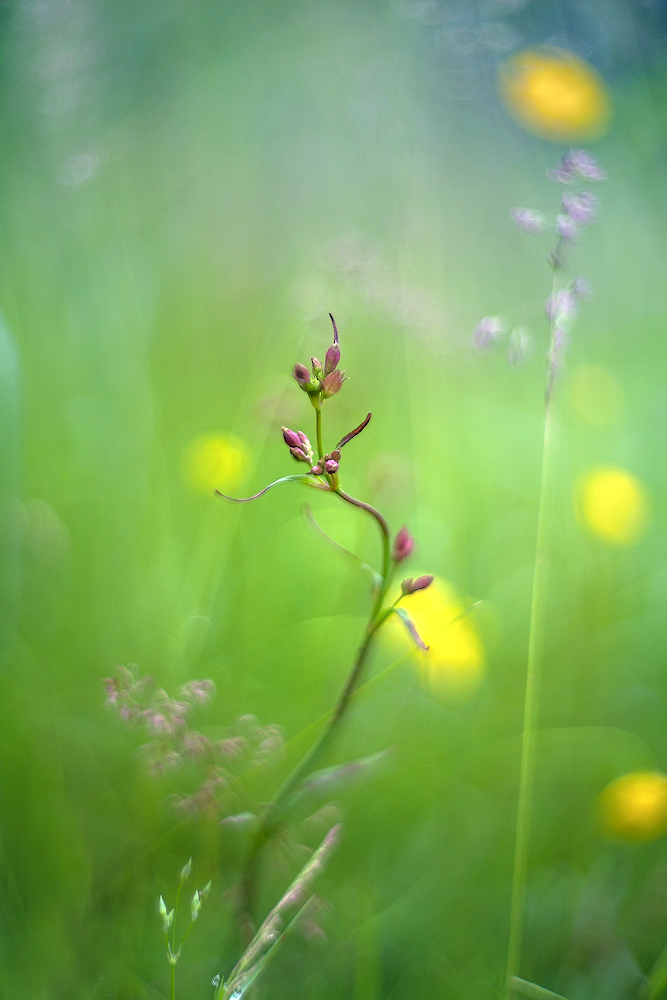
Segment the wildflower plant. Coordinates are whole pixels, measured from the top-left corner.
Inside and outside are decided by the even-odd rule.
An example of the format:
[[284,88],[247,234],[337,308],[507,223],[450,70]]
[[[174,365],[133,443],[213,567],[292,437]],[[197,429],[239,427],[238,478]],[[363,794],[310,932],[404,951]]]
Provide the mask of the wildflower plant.
[[[174,699],[133,668],[120,666],[117,677],[105,679],[108,704],[125,720],[144,729],[150,738],[141,751],[151,774],[177,768],[189,760],[200,760],[205,766],[204,779],[195,793],[174,798],[174,804],[184,813],[216,815],[222,823],[243,827],[250,837],[236,894],[238,925],[247,946],[229,975],[214,977],[215,1000],[239,1000],[251,988],[278,947],[298,923],[309,937],[322,931],[313,919],[320,902],[311,888],[340,840],[341,824],[334,823],[319,846],[256,931],[254,917],[261,857],[268,844],[289,840],[289,816],[309,800],[319,799],[368,774],[385,753],[323,769],[315,769],[340,727],[362,678],[377,634],[387,620],[397,615],[417,648],[428,649],[404,604],[411,596],[432,586],[433,575],[403,578],[395,600],[387,597],[397,574],[415,550],[415,541],[405,524],[394,535],[382,513],[372,505],[347,493],[342,486],[343,449],[362,433],[371,419],[371,412],[328,451],[324,447],[322,412],[325,404],[340,392],[348,378],[340,368],[341,352],[337,327],[332,315],[333,343],[328,347],[323,364],[313,356],[310,368],[296,363],[291,374],[313,407],[315,419],[315,447],[303,431],[282,427],[282,436],[293,460],[305,467],[301,472],[278,479],[253,496],[239,500],[215,491],[223,499],[244,503],[255,500],[280,483],[293,482],[331,494],[370,517],[380,533],[381,559],[377,571],[358,560],[372,575],[371,609],[356,654],[336,701],[317,739],[280,785],[269,804],[251,803],[241,780],[248,770],[278,760],[283,747],[282,731],[276,726],[261,727],[252,716],[242,716],[221,739],[213,740],[189,726],[190,713],[195,706],[207,704],[215,692],[212,680],[189,681]],[[176,935],[176,918],[181,889],[190,872],[190,862],[183,868],[175,907],[169,911],[161,896],[159,906],[171,972],[171,997],[175,996],[175,967],[211,883],[192,897],[191,920],[178,946]],[[309,510],[307,515],[320,534],[338,550],[343,548],[323,531]]]
[[[546,508],[550,479],[550,464],[555,433],[554,392],[563,370],[565,355],[580,302],[591,295],[591,288],[583,277],[565,278],[570,252],[585,230],[597,218],[598,198],[586,185],[606,180],[606,175],[593,156],[585,150],[571,150],[547,176],[550,181],[562,186],[559,212],[551,215],[528,208],[514,208],[509,212],[517,226],[530,236],[551,230],[556,239],[546,259],[553,275],[551,290],[544,307],[550,330],[546,359],[545,411],[539,499],[528,644],[514,860],[507,965],[507,996],[517,992],[532,996],[541,995],[546,991],[519,978],[530,830],[535,751],[535,737],[538,718],[542,628],[547,595],[548,537]],[[489,350],[502,341],[509,327],[502,317],[484,317],[473,332],[473,344],[478,351]],[[520,360],[511,335],[508,350],[509,362]]]
[[[360,509],[374,521],[379,531],[381,546],[381,565],[378,571],[372,569],[373,593],[370,614],[355,658],[335,704],[320,735],[280,786],[273,800],[263,811],[247,857],[240,889],[240,919],[247,921],[253,910],[259,857],[265,845],[276,836],[300,793],[301,787],[329,746],[347,711],[351,700],[361,681],[373,643],[383,624],[394,614],[400,618],[417,646],[427,649],[406,609],[398,606],[412,594],[429,587],[434,579],[431,575],[403,579],[397,599],[389,602],[387,595],[398,569],[413,552],[416,542],[405,525],[393,536],[384,515],[372,505],[347,493],[342,486],[343,449],[364,431],[371,419],[371,413],[357,426],[343,436],[329,452],[325,451],[322,424],[322,412],[326,403],[340,392],[346,380],[345,372],[340,370],[341,353],[338,330],[332,315],[333,342],[326,351],[324,363],[312,356],[310,368],[297,362],[291,373],[298,386],[307,396],[315,412],[315,449],[304,431],[282,427],[283,438],[293,459],[308,468],[303,473],[280,478],[253,496],[240,500],[217,493],[225,499],[245,503],[256,499],[278,484],[291,481],[335,495],[347,504]],[[322,535],[328,536],[317,526]]]

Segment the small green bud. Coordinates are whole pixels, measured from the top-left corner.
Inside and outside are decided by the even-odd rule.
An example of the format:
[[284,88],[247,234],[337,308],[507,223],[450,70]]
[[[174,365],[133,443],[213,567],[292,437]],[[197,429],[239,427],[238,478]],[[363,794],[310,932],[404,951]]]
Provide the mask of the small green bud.
[[160,894],[158,907],[160,916],[164,918],[167,916],[167,910],[166,905],[162,896]]
[[173,952],[170,944],[167,942],[167,948],[168,962],[172,965],[176,965],[180,957],[181,951],[181,947],[179,947],[176,953]]
[[184,866],[181,871],[180,876],[181,883],[185,882],[189,876],[191,872],[192,862],[192,858],[191,857],[187,863]]
[[207,884],[200,891],[200,895],[203,900],[209,895],[211,887],[211,880],[209,880]]
[[199,891],[195,891],[191,903],[191,919],[193,923],[198,917],[201,906],[201,897]]
[[160,915],[162,916],[163,924],[163,932],[167,934],[174,920],[174,910],[167,912],[162,897],[160,897],[161,901],[160,910]]

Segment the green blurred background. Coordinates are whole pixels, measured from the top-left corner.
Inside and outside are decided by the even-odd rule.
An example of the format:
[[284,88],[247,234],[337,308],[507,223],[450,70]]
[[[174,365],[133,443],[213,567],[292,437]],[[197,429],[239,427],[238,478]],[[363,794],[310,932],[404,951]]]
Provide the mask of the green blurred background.
[[[247,507],[230,506],[195,488],[183,459],[199,435],[233,435],[249,458],[233,491],[249,493],[294,469],[280,436],[281,422],[311,431],[312,411],[288,373],[295,362],[326,351],[335,314],[349,381],[324,412],[329,446],[371,409],[373,423],[345,452],[345,488],[380,505],[396,530],[405,521],[419,540],[415,568],[439,574],[462,596],[488,602],[473,622],[486,648],[486,676],[473,696],[455,701],[427,688],[409,660],[382,676],[355,707],[328,763],[392,748],[385,767],[338,800],[347,835],[319,886],[332,907],[322,922],[329,944],[293,940],[274,962],[258,996],[357,1000],[498,997],[505,973],[521,724],[542,436],[548,239],[518,233],[507,212],[515,204],[557,211],[558,191],[544,176],[571,144],[532,136],[507,112],[496,88],[497,67],[517,50],[547,43],[577,54],[600,72],[613,104],[610,128],[590,146],[611,177],[599,190],[602,212],[573,257],[595,289],[577,324],[558,401],[559,426],[550,496],[551,550],[536,776],[522,975],[573,999],[630,997],[667,940],[667,854],[663,838],[632,846],[603,836],[594,801],[608,780],[639,769],[667,770],[665,643],[666,476],[667,10],[663,4],[502,0],[192,1],[28,0],[1,4],[0,120],[0,654],[0,997],[158,999],[169,989],[156,897],[173,898],[181,865],[192,855],[196,885],[213,878],[213,890],[179,965],[180,997],[206,997],[237,956],[230,895],[243,845],[214,821],[182,820],[168,801],[190,781],[181,774],[151,780],[135,753],[143,738],[106,709],[101,681],[117,663],[133,663],[171,692],[193,676],[214,679],[218,697],[193,721],[213,734],[247,712],[297,738],[331,706],[347,669],[370,602],[364,575],[309,535],[300,513],[303,490],[288,484]],[[578,523],[572,494],[579,475],[611,463],[643,482],[651,511],[647,530],[629,546],[610,545]],[[471,349],[471,332],[482,315],[512,312],[530,331],[536,347],[522,368],[508,367],[502,350],[482,358]],[[308,495],[320,520],[337,537],[377,563],[376,529],[331,498]],[[575,391],[590,366],[605,370],[614,405]],[[289,881],[290,870],[268,873],[265,910]],[[370,668],[377,674],[397,657],[383,645]],[[269,798],[281,775],[278,770],[258,795]]]

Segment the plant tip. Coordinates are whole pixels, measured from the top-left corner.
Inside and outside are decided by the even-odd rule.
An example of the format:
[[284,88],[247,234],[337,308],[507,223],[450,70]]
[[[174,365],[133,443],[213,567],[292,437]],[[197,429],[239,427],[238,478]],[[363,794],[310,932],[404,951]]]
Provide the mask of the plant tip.
[[338,332],[336,324],[333,316],[330,312],[329,315],[332,323],[334,334],[334,344],[338,345]]

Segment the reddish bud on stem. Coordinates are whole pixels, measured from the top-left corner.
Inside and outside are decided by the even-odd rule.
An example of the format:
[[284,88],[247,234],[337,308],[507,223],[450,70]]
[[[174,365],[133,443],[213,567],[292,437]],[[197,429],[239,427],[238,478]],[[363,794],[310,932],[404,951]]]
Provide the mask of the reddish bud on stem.
[[342,386],[344,379],[343,374],[337,369],[326,376],[323,382],[323,394],[324,398],[328,398],[339,392]]
[[336,342],[327,350],[324,369],[325,375],[329,375],[330,373],[334,372],[337,367],[340,360],[341,352],[338,344]]
[[410,556],[414,549],[415,543],[406,526],[403,526],[399,531],[395,537],[392,555],[395,562],[400,562]]
[[284,441],[291,448],[301,448],[304,443],[301,438],[300,434],[284,426],[283,425],[282,430]]
[[425,575],[415,579],[409,578],[403,581],[401,585],[402,595],[408,595],[426,589],[430,586],[434,579],[433,575]]
[[306,367],[297,363],[294,368],[292,374],[302,389],[306,389],[311,379],[310,373]]

